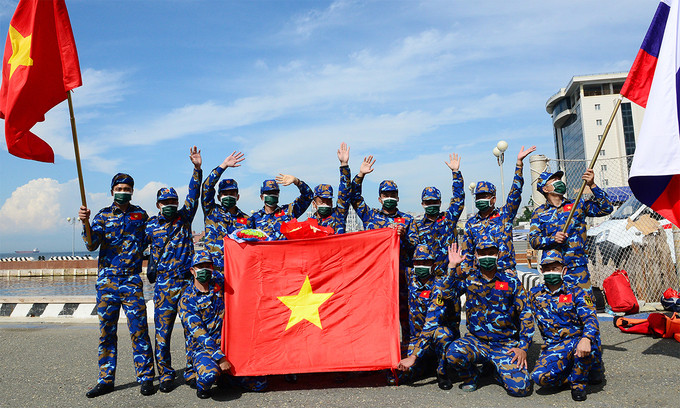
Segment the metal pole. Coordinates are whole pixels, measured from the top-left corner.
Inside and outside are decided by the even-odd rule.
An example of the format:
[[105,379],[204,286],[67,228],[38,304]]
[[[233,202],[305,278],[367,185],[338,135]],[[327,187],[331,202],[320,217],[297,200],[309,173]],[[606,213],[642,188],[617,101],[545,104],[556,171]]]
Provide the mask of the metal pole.
[[[604,142],[607,136],[616,114],[620,106],[623,98],[619,96],[609,120],[604,130],[604,132],[588,168],[589,169],[593,169],[602,148]],[[568,228],[573,217],[574,212],[577,207],[578,202],[582,196],[585,188],[586,184],[585,180],[583,180],[579,191],[570,212],[562,230],[562,232],[566,232]]]
[[75,256],[75,233],[76,229],[75,227],[77,218],[73,218],[72,222],[73,226],[72,243],[72,256]]
[[500,168],[501,184],[501,197],[503,201],[503,204],[505,204],[506,198],[504,192],[504,181],[503,170],[504,156],[504,152],[502,152],[498,159],[499,164]]
[[[67,95],[70,117],[71,127],[74,145],[75,160],[77,167],[82,206],[87,207],[82,170],[79,151],[73,105],[70,91],[67,91]],[[88,246],[91,245],[92,240],[91,235],[91,230],[89,220],[85,220],[83,223],[85,229],[87,242]],[[75,222],[74,227],[75,229]]]

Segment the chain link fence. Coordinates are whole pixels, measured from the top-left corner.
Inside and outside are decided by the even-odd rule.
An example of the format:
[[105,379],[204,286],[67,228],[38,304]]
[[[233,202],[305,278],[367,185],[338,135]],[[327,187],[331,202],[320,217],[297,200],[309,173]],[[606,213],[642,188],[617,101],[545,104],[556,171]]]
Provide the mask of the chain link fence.
[[[628,273],[633,291],[638,299],[645,302],[659,302],[664,290],[670,287],[677,288],[680,281],[676,266],[675,241],[680,239],[680,234],[672,224],[654,211],[638,201],[631,192],[627,182],[632,156],[610,158],[599,157],[594,167],[596,185],[604,189],[607,193],[614,207],[614,213],[604,217],[590,217],[586,219],[587,225],[586,249],[589,256],[588,265],[593,285],[601,288],[603,280],[616,270],[622,269]],[[574,199],[577,195],[582,182],[581,178],[591,160],[565,160],[549,159],[544,156],[538,155],[530,157],[534,206],[542,205],[544,201],[542,194],[536,192],[536,180],[541,171],[555,171],[560,170],[564,172],[564,180],[567,185],[567,197]],[[528,254],[533,260],[541,258],[539,254],[529,249]],[[593,195],[587,186],[584,193],[585,200]]]

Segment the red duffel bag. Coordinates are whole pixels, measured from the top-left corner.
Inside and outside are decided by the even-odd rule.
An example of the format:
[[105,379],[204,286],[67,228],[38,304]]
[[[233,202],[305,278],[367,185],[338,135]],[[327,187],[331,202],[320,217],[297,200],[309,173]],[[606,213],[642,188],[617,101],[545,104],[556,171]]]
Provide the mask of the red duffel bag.
[[627,272],[623,270],[617,270],[608,277],[603,280],[603,288],[607,302],[613,312],[636,313],[639,311],[639,305],[631,287]]

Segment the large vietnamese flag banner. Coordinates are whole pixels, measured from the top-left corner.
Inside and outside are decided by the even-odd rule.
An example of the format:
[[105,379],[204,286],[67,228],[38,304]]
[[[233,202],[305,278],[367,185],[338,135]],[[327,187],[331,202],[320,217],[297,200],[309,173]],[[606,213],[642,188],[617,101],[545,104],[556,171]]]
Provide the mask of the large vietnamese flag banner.
[[665,0],[660,2],[652,22],[621,92],[622,95],[646,108],[629,176],[629,184],[633,193],[639,201],[647,205],[674,224],[680,227],[680,32],[679,28],[680,10],[677,0]]
[[225,261],[225,313],[222,348],[233,367],[232,373],[237,376],[339,371],[374,370],[396,367],[400,357],[398,307],[398,276],[399,242],[396,229],[382,229],[331,236],[325,238],[281,241],[238,243],[228,238],[224,241]]
[[0,118],[5,118],[5,137],[9,153],[21,158],[45,162],[54,162],[54,154],[52,148],[44,141],[30,131],[37,122],[44,120],[45,113],[67,98],[67,91],[82,85],[81,75],[77,52],[69,18],[64,0],[21,0],[10,22],[3,59],[2,78],[2,85],[0,89]]

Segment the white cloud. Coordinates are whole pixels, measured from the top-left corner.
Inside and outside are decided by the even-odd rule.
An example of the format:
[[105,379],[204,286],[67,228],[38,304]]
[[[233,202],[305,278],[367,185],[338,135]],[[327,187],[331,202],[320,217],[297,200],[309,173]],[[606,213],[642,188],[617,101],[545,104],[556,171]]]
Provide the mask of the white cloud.
[[0,230],[3,234],[22,233],[29,231],[36,233],[56,230],[59,225],[64,223],[67,216],[62,209],[62,203],[72,201],[70,195],[77,188],[74,181],[61,184],[56,180],[48,178],[41,178],[30,181],[26,184],[16,189],[0,208]]

